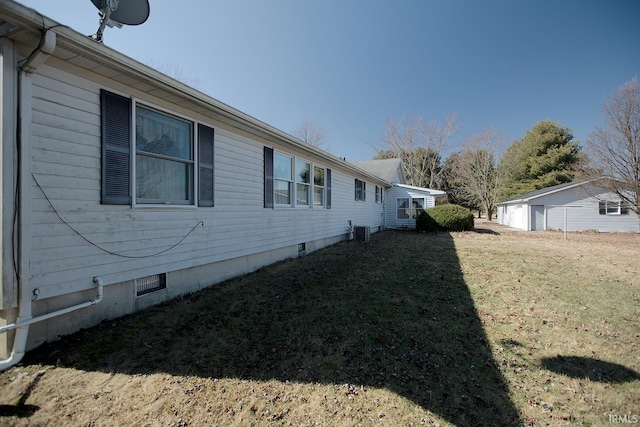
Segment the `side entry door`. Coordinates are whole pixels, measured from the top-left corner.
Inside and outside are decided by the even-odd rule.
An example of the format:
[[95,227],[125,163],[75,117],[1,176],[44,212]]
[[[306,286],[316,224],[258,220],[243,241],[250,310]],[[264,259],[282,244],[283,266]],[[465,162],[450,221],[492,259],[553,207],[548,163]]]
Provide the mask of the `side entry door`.
[[531,230],[545,230],[545,205],[531,205]]

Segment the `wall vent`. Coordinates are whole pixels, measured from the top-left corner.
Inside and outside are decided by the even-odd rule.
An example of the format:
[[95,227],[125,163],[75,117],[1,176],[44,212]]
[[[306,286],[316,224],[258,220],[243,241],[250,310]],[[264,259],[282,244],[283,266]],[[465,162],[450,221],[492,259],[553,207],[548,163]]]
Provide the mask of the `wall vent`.
[[139,296],[153,292],[166,288],[166,273],[162,273],[143,277],[135,279],[136,296]]
[[306,250],[306,243],[299,243],[298,246],[298,254],[301,255],[305,254]]
[[366,226],[355,226],[354,229],[355,235],[355,239],[356,241],[369,242],[370,238],[370,227]]

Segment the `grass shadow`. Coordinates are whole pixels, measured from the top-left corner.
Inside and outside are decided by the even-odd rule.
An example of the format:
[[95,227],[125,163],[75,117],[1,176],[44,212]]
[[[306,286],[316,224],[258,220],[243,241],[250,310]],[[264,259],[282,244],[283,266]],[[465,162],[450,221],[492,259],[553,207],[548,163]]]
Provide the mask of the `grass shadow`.
[[25,404],[27,400],[38,383],[44,374],[44,370],[36,374],[34,379],[29,384],[17,400],[15,404],[4,404],[0,405],[0,417],[11,417],[26,418],[31,416],[37,412],[40,408],[38,405]]
[[519,414],[510,399],[506,384],[495,361],[469,291],[464,281],[452,238],[449,234],[425,235],[411,232],[387,231],[373,235],[370,243],[344,242],[295,260],[286,261],[178,300],[80,332],[28,354],[27,360],[40,363],[52,363],[84,370],[137,374],[160,372],[216,378],[237,378],[249,380],[272,380],[333,384],[349,384],[386,388],[445,418],[456,425],[520,425]]
[[614,363],[586,357],[570,356],[565,356],[559,355],[556,357],[545,358],[541,360],[542,367],[548,370],[575,378],[581,378],[599,382],[612,383],[622,383],[640,380],[640,374],[633,370],[624,366]]
[[478,227],[476,226],[473,231],[480,234],[484,234],[497,235],[495,236],[500,235],[500,233],[494,230],[487,228]]

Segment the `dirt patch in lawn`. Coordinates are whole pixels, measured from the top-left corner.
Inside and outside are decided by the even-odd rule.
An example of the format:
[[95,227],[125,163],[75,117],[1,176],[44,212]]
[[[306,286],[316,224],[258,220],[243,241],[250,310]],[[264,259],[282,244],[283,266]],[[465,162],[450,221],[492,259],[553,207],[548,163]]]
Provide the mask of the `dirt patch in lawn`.
[[640,413],[639,351],[640,331],[637,323],[640,294],[637,261],[640,257],[640,236],[570,233],[568,241],[558,232],[522,232],[478,220],[476,232],[427,234],[390,231],[374,234],[370,243],[344,242],[298,259],[286,261],[178,300],[83,331],[29,353],[22,364],[0,374],[0,425],[438,425],[603,424],[612,416]]

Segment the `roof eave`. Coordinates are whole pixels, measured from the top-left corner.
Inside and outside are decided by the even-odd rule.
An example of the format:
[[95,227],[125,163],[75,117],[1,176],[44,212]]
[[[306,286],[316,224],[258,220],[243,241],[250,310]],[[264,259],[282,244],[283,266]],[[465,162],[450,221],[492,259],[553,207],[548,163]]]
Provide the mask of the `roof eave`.
[[[11,0],[6,0],[0,3],[0,10],[3,20],[17,26],[17,29],[6,34],[7,37],[20,36],[20,42],[31,41],[32,48],[36,48],[44,28],[55,32],[58,44],[88,58],[95,58],[100,65],[108,64],[109,67],[134,79],[155,87],[160,91],[166,91],[171,96],[188,100],[216,114],[219,119],[274,143],[286,143],[302,151],[323,159],[346,170],[388,187],[390,183],[327,152],[304,142],[284,132],[222,102],[158,71],[127,56],[43,15],[32,9],[19,4]],[[91,67],[84,65],[85,70],[94,71]]]

